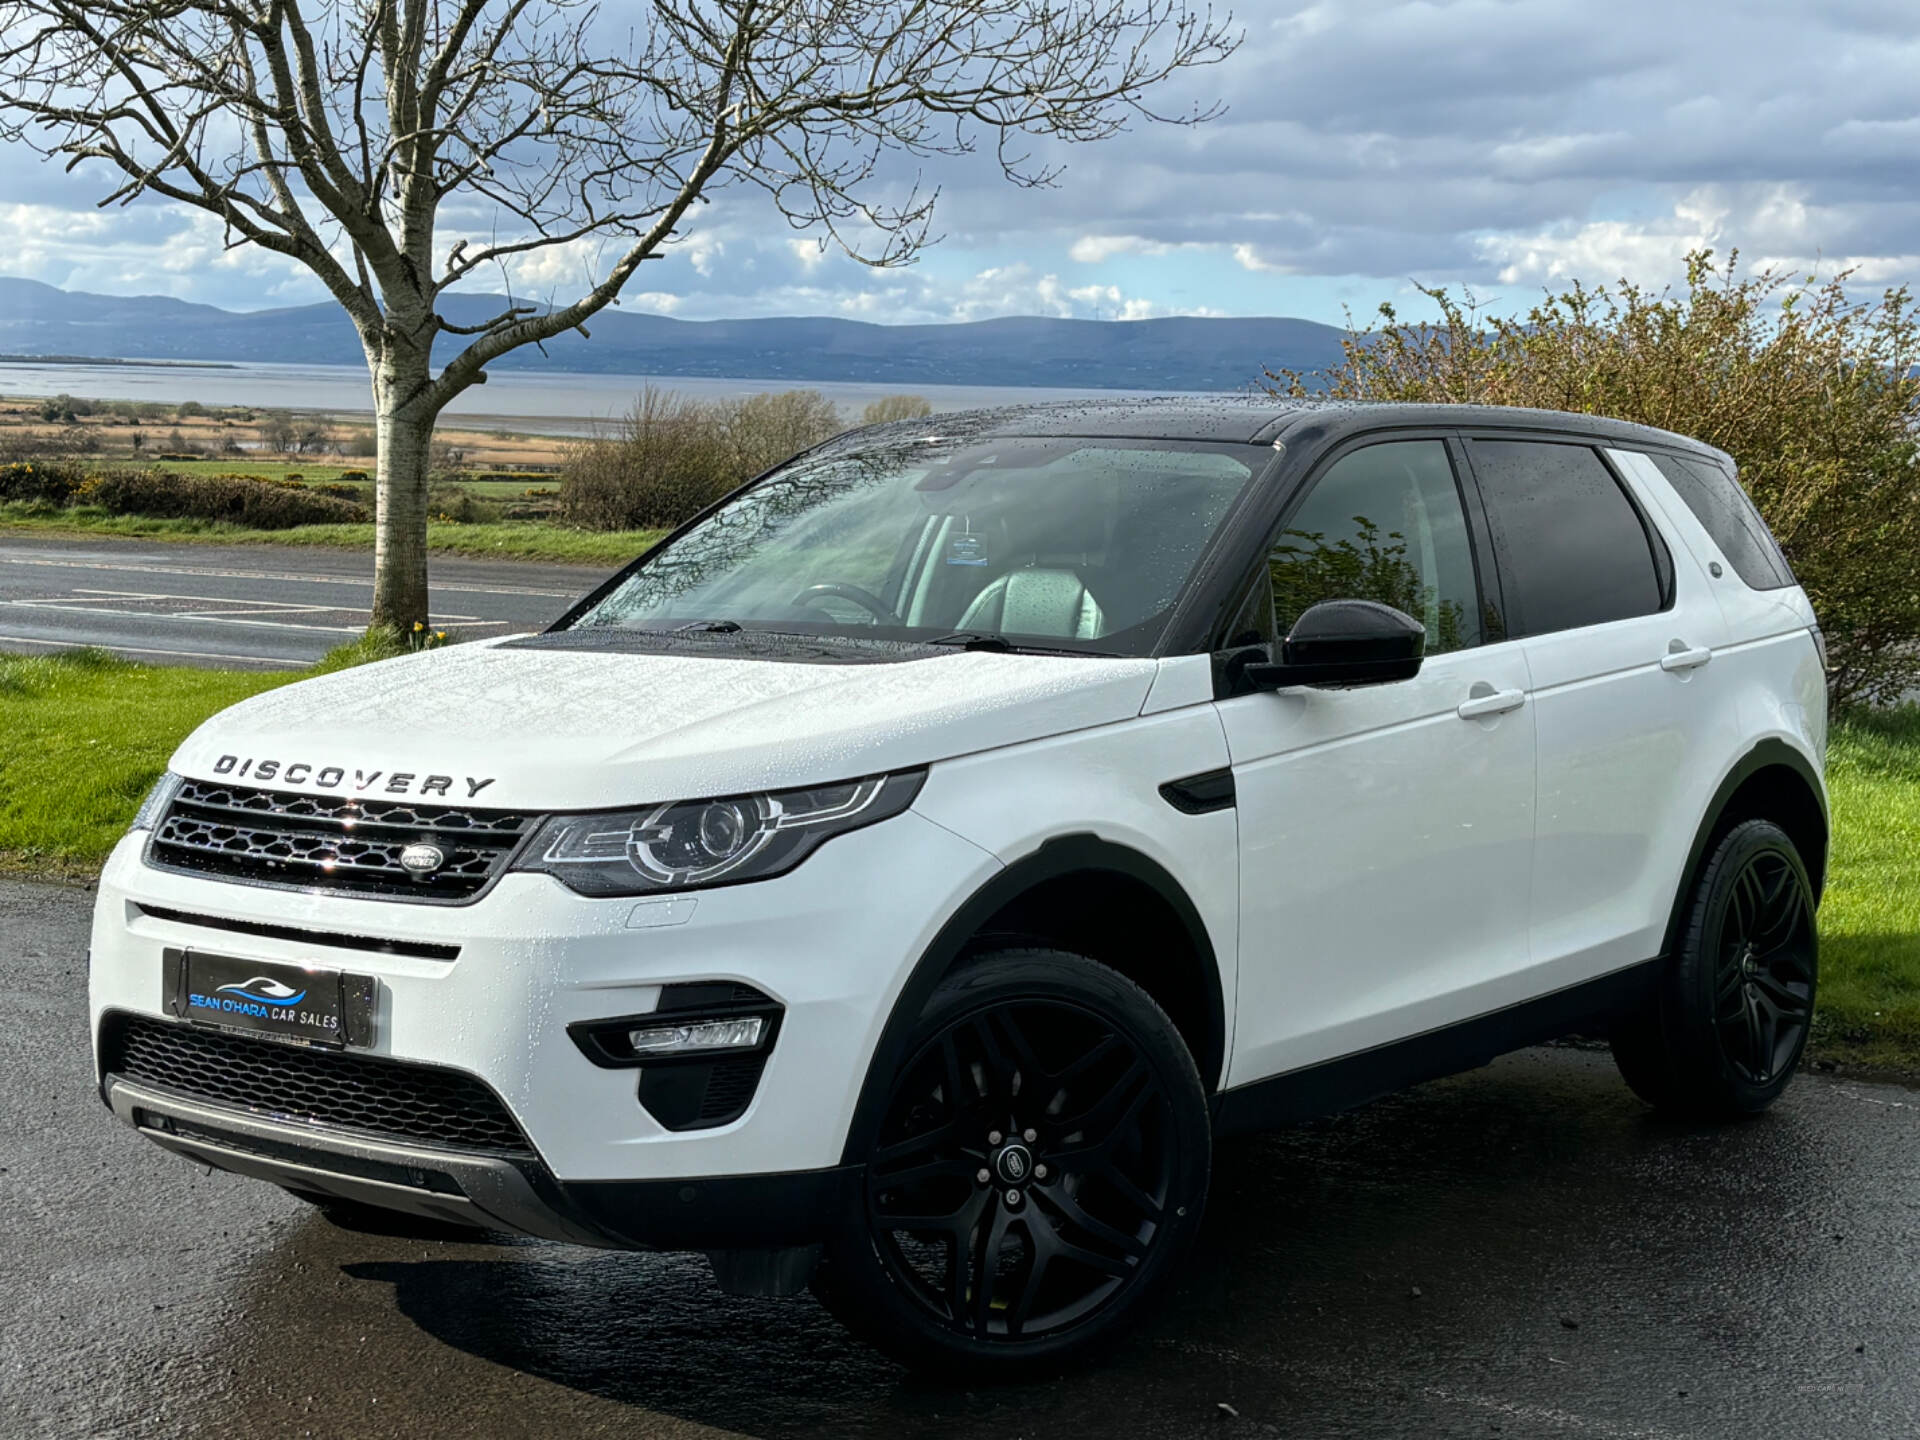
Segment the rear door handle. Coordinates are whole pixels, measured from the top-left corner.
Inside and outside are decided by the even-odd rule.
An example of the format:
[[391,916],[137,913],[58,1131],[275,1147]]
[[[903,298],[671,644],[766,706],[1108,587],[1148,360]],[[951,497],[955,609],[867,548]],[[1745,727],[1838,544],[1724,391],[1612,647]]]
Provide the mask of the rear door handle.
[[1662,669],[1669,672],[1678,672],[1696,669],[1709,663],[1713,657],[1713,652],[1709,647],[1673,649],[1661,658],[1659,663]]
[[1518,709],[1525,703],[1526,695],[1523,690],[1512,689],[1495,691],[1470,698],[1457,706],[1457,713],[1461,719],[1476,719],[1503,714]]

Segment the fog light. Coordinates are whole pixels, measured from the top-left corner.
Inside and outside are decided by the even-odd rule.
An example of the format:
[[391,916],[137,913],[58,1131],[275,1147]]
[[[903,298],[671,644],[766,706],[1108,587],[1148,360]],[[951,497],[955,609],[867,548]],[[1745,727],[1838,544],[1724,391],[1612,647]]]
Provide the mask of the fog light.
[[754,1048],[759,1045],[765,1022],[761,1015],[636,1029],[629,1032],[629,1042],[635,1054],[643,1056]]

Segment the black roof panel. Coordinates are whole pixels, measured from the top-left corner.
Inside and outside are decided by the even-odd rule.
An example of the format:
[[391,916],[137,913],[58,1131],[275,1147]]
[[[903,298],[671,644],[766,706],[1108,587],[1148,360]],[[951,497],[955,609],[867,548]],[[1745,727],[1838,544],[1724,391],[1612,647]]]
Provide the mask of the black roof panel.
[[1718,451],[1682,435],[1598,416],[1510,407],[1291,399],[1251,394],[1244,396],[1162,396],[1039,402],[943,414],[852,431],[823,448],[831,450],[879,439],[940,437],[1069,436],[1185,440],[1294,446],[1341,439],[1374,429],[1456,427],[1573,433],[1604,443],[1666,446],[1720,455]]

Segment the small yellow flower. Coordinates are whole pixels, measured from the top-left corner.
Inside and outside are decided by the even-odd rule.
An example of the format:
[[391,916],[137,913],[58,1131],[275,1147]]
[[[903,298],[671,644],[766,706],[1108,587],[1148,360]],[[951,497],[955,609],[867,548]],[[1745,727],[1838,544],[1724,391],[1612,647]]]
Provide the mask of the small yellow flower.
[[413,626],[413,631],[418,632],[424,629],[424,622],[416,621]]

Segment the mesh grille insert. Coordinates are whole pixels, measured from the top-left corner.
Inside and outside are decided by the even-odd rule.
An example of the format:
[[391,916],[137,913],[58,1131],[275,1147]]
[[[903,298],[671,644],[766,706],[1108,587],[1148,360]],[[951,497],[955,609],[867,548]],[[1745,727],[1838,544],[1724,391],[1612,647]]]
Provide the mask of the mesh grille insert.
[[141,1017],[121,1016],[111,1020],[103,1040],[104,1071],[195,1098],[245,1109],[265,1117],[316,1123],[376,1136],[462,1149],[531,1154],[531,1146],[501,1102],[481,1080],[464,1073],[366,1055],[304,1047]]
[[[184,780],[154,832],[148,857],[156,865],[268,884],[327,889],[419,901],[458,901],[477,895],[503,868],[536,819],[524,813],[347,797],[304,795],[194,780]],[[447,857],[427,878],[410,876],[398,859],[407,846],[422,842],[437,845]]]

